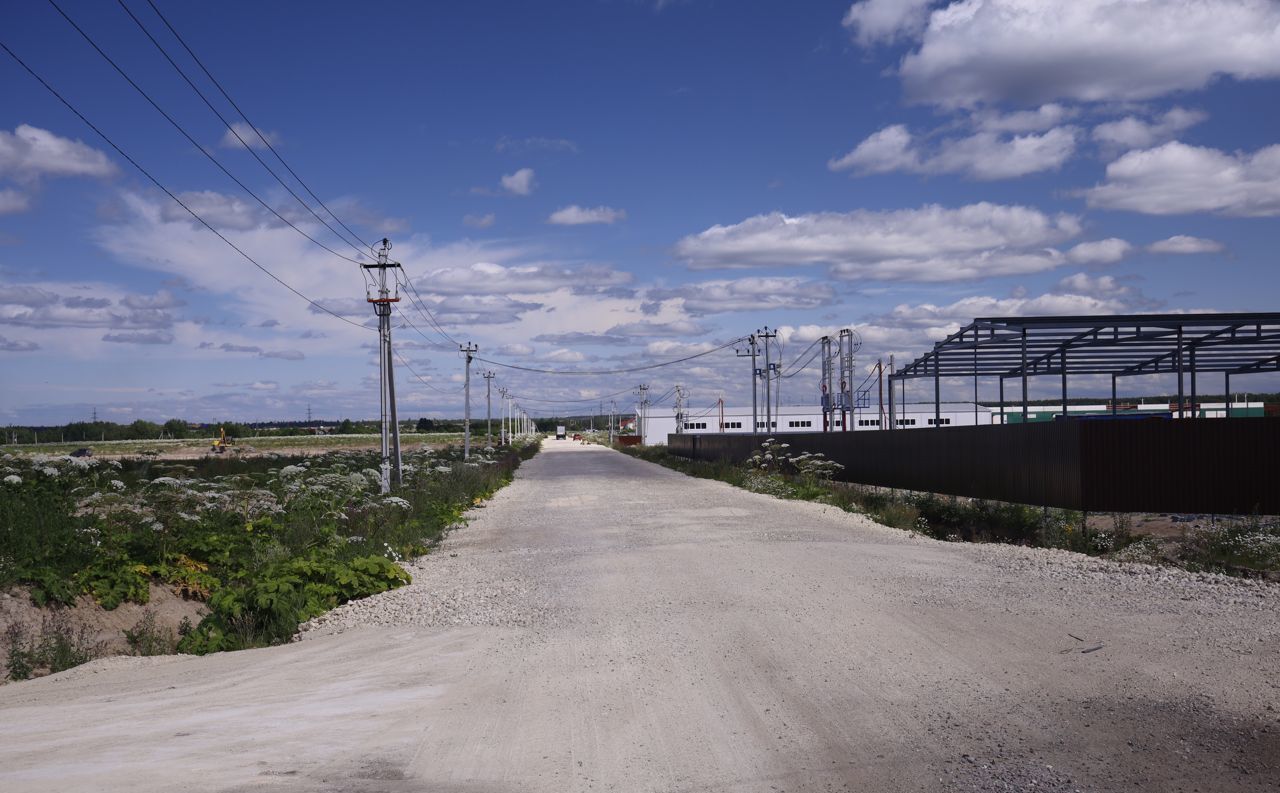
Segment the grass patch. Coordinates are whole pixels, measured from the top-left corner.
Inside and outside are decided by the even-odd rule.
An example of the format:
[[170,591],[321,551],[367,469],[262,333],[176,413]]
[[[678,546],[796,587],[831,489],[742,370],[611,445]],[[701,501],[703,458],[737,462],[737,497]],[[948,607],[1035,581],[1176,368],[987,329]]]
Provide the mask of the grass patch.
[[696,461],[670,454],[664,446],[617,447],[620,452],[697,477],[719,480],[755,492],[781,498],[822,502],[852,513],[863,514],[882,525],[913,531],[944,541],[993,542],[1061,549],[1123,561],[1173,565],[1187,569],[1243,576],[1275,578],[1280,574],[1280,520],[1254,517],[1210,521],[1189,528],[1182,539],[1164,543],[1134,534],[1129,516],[1116,514],[1110,527],[1087,526],[1080,512],[885,488],[833,481],[818,455],[790,455],[785,445],[769,441],[747,462],[739,465],[721,461]]
[[[0,454],[0,589],[27,583],[37,605],[69,604],[85,592],[109,610],[124,602],[147,603],[151,582],[166,584],[185,597],[206,601],[210,612],[198,625],[176,635],[163,634],[151,618],[126,632],[129,645],[140,655],[172,650],[199,653],[269,645],[289,640],[298,624],[347,601],[401,586],[410,580],[400,561],[427,552],[472,507],[509,482],[518,465],[538,451],[536,442],[513,449],[482,449],[463,462],[460,449],[422,449],[405,454],[404,486],[388,497],[379,492],[378,458],[374,452],[342,451],[305,458],[212,458],[185,463],[144,459],[127,461]],[[16,660],[47,659],[46,642],[23,635]]]

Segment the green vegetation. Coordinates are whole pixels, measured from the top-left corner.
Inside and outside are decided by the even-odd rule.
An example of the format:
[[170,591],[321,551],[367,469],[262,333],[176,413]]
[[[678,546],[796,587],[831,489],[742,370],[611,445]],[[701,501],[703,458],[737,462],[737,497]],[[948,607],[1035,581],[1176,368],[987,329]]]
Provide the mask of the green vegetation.
[[[399,561],[426,552],[470,508],[507,483],[516,467],[539,448],[531,444],[512,450],[484,449],[463,463],[459,449],[413,451],[405,455],[404,486],[391,496],[381,495],[375,453],[343,451],[307,458],[207,458],[188,464],[143,459],[125,461],[31,455],[0,455],[0,589],[25,583],[38,604],[68,604],[85,592],[108,610],[126,601],[147,603],[152,582],[166,584],[185,597],[207,601],[211,614],[174,641],[180,651],[202,653],[286,642],[298,624],[344,602],[403,585],[410,580]],[[19,636],[18,665],[66,658],[63,638],[51,643]],[[170,641],[151,624],[138,624],[127,638],[137,653],[153,653]]]
[[715,479],[752,491],[780,498],[816,501],[868,516],[880,524],[921,533],[945,541],[996,542],[1060,549],[1125,561],[1182,566],[1190,570],[1253,576],[1273,576],[1280,572],[1280,520],[1255,518],[1215,520],[1189,528],[1183,538],[1163,542],[1135,535],[1127,515],[1113,515],[1111,527],[1086,526],[1080,512],[906,491],[832,481],[841,466],[816,454],[790,455],[787,445],[770,439],[744,464],[691,460],[670,454],[664,446],[618,447],[619,451],[696,477]]
[[[181,439],[128,440],[52,443],[0,445],[0,453],[56,455],[66,454],[86,446],[99,455],[144,455],[175,454],[194,457],[210,453],[211,437]],[[237,445],[228,448],[229,456],[243,456],[276,450],[329,450],[343,448],[372,448],[379,444],[378,435],[353,433],[330,435],[259,435],[251,437],[239,437]],[[461,440],[461,434],[453,432],[435,432],[431,433],[401,433],[402,446],[417,443],[445,444]]]
[[87,662],[101,654],[102,647],[88,640],[86,628],[74,629],[65,612],[55,611],[44,616],[40,629],[34,633],[18,623],[10,625],[5,632],[4,641],[6,648],[6,667],[9,677],[14,680],[24,680],[39,675],[56,673]]

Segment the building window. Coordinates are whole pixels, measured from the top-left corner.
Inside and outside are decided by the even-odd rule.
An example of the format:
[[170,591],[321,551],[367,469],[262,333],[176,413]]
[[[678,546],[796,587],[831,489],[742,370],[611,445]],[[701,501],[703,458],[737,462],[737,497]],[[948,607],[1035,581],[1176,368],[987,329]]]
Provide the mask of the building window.
[[931,418],[927,420],[929,425],[947,425],[951,424],[951,419],[947,418],[937,419]]

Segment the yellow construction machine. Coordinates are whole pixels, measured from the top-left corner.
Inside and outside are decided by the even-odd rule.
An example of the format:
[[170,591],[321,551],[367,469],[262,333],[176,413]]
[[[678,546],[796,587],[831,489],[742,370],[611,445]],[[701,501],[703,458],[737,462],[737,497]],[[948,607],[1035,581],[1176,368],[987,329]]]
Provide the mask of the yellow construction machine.
[[225,452],[228,447],[235,445],[236,438],[227,436],[224,427],[220,427],[220,431],[219,436],[214,438],[211,447],[211,452],[217,454],[221,454]]

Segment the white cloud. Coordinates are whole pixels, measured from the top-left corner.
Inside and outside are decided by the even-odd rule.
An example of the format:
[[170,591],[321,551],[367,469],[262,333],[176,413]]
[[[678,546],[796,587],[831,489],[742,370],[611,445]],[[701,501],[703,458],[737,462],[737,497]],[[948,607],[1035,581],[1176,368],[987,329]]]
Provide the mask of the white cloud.
[[531,194],[536,186],[534,169],[525,167],[511,174],[503,175],[501,179],[501,184],[504,190],[515,195],[526,196]]
[[540,355],[538,360],[549,362],[570,363],[584,361],[586,356],[580,352],[563,348]]
[[[420,293],[447,294],[536,294],[562,289],[570,289],[582,294],[599,292],[624,287],[630,283],[633,277],[630,273],[605,265],[515,264],[507,265],[484,261],[478,261],[470,264],[437,268],[425,271],[421,277],[412,280]],[[483,247],[475,249],[477,255],[484,255],[487,251]],[[494,250],[500,256],[505,255],[501,250]]]
[[166,331],[127,331],[125,332],[109,333],[102,335],[102,341],[108,342],[147,345],[164,345],[171,344],[174,340],[173,334]]
[[511,343],[497,347],[494,351],[498,356],[519,357],[526,357],[533,354],[534,348],[528,344],[520,343]]
[[865,47],[878,43],[888,43],[900,38],[917,35],[923,30],[928,17],[928,7],[934,0],[860,0],[851,4],[841,23],[852,32],[859,44]]
[[1067,258],[1072,262],[1079,264],[1113,264],[1124,258],[1132,249],[1132,245],[1123,239],[1115,238],[1109,238],[1103,240],[1084,242],[1074,246],[1067,253]]
[[1077,110],[1057,103],[1047,103],[1034,110],[1020,111],[1005,113],[983,110],[975,113],[972,118],[973,123],[981,130],[1000,133],[1023,133],[1040,131],[1050,129],[1077,115]]
[[1085,273],[1077,273],[1060,279],[1057,286],[1060,293],[1080,295],[1105,300],[1122,298],[1131,292],[1130,288],[1121,284],[1112,276],[1091,276]]
[[39,349],[39,345],[34,342],[26,340],[17,340],[9,339],[0,334],[0,352],[29,352]]
[[1077,132],[1073,127],[1057,127],[1040,134],[1030,133],[1008,136],[990,131],[980,131],[970,136],[943,140],[936,147],[927,148],[915,139],[904,125],[893,125],[873,134],[844,156],[829,161],[828,166],[833,171],[851,170],[858,174],[898,171],[925,174],[962,174],[981,180],[1014,178],[1033,173],[1059,169],[1075,152]]
[[587,208],[576,205],[570,205],[557,210],[548,217],[548,223],[559,225],[610,224],[626,218],[626,211],[605,206],[599,206],[592,208]]
[[1128,210],[1157,215],[1205,212],[1225,215],[1255,217],[1280,215],[1280,145],[1265,147],[1253,153],[1227,153],[1216,149],[1191,146],[1174,141],[1153,149],[1132,151],[1106,166],[1106,182],[1084,192],[1089,205],[1102,208]]
[[479,229],[484,229],[492,227],[496,221],[496,215],[493,213],[487,213],[482,215],[474,214],[468,214],[464,216],[463,221],[465,225]]
[[1173,139],[1178,133],[1207,119],[1208,115],[1202,111],[1190,110],[1175,107],[1149,122],[1132,115],[1115,121],[1100,124],[1093,129],[1092,136],[1095,141],[1114,148],[1125,149],[1147,148]]
[[702,335],[708,332],[707,328],[696,322],[686,319],[680,319],[671,321],[659,322],[644,320],[616,325],[605,331],[606,335],[614,335],[636,337],[678,336]]
[[886,280],[943,281],[1041,271],[1060,265],[1064,255],[1050,247],[1080,234],[1080,219],[1068,214],[1048,215],[1030,207],[997,205],[985,202],[952,209],[930,204],[919,209],[884,211],[859,210],[847,213],[819,213],[794,216],[776,213],[754,216],[734,225],[718,225],[679,240],[674,251],[694,269],[787,266],[829,264],[835,277]]
[[239,149],[247,145],[250,149],[265,150],[267,146],[263,138],[273,146],[279,143],[278,133],[261,130],[255,132],[255,128],[245,122],[232,122],[231,127],[223,135],[219,144],[222,148]]
[[1062,99],[1085,101],[1144,100],[1178,91],[1200,89],[1222,75],[1241,80],[1280,77],[1280,4],[1267,0],[1070,0],[963,0],[931,13],[917,49],[904,58],[899,71],[909,96],[915,100],[953,107],[1005,101],[1030,104]]
[[2,189],[0,192],[0,215],[19,213],[27,210],[30,204],[29,197],[13,189]]
[[0,130],[0,177],[7,177],[22,182],[33,182],[44,176],[80,176],[103,177],[115,174],[116,168],[104,153],[79,141],[61,137],[47,130],[24,124],[18,126],[13,133]]
[[805,278],[791,277],[750,277],[731,280],[716,280],[686,284],[667,289],[650,289],[646,296],[652,300],[680,299],[684,311],[696,316],[725,312],[774,310],[779,309],[812,309],[833,303],[836,297],[834,288],[829,284]]
[[578,146],[574,141],[563,138],[555,138],[536,136],[521,138],[514,138],[507,136],[502,136],[495,144],[495,152],[523,152],[539,150],[550,151],[562,151],[572,153],[578,153]]
[[1185,235],[1176,235],[1153,243],[1148,246],[1147,250],[1154,253],[1173,254],[1195,254],[1221,252],[1224,248],[1223,244],[1214,240]]

